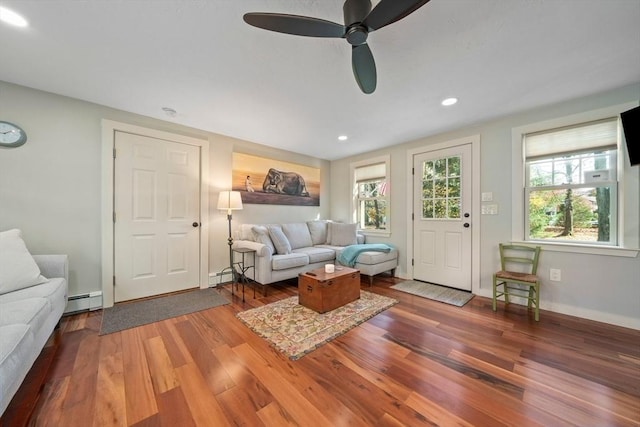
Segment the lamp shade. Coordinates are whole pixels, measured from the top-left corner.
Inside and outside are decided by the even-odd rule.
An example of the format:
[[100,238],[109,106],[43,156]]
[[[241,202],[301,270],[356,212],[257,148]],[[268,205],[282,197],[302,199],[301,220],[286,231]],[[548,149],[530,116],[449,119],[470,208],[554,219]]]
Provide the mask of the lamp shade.
[[241,195],[239,191],[222,191],[219,195],[217,209],[222,210],[227,210],[230,215],[231,210],[239,210],[243,209]]

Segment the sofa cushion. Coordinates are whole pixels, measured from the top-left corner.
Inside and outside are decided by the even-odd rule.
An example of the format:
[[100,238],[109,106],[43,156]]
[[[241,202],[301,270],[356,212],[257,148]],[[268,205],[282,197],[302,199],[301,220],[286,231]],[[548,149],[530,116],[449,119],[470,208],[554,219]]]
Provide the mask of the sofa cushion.
[[286,236],[280,227],[276,226],[269,226],[268,228],[270,236],[276,250],[277,254],[283,255],[291,253],[291,246]]
[[257,226],[252,227],[254,238],[255,242],[263,244],[268,247],[272,254],[276,254],[276,249],[269,235],[269,232],[266,226]]
[[18,388],[26,373],[24,368],[24,364],[32,360],[34,351],[40,351],[35,349],[34,338],[33,332],[30,326],[25,324],[11,324],[13,325],[0,326],[0,371],[3,375],[0,375],[0,415],[8,404],[10,399]]
[[313,246],[311,235],[308,227],[306,223],[290,223],[288,224],[283,224],[282,229],[288,240],[291,246],[291,249],[295,249]]
[[324,245],[327,241],[327,237],[328,221],[324,220],[317,220],[313,221],[308,221],[307,224],[311,237],[313,245]]
[[272,268],[274,271],[278,270],[282,270],[304,266],[309,263],[309,258],[306,254],[302,253],[292,253],[285,255],[274,255],[272,261]]
[[40,274],[40,270],[27,248],[21,236],[21,231],[17,229],[13,229],[4,232],[0,232],[0,294],[10,292],[43,283],[47,279]]
[[18,323],[30,325],[36,332],[42,329],[51,310],[51,306],[45,298],[29,298],[23,300],[5,303],[0,307],[0,326],[5,326]]
[[52,278],[45,282],[36,286],[26,288],[12,292],[0,295],[0,304],[15,301],[17,301],[29,298],[44,298],[50,300],[56,300],[66,297],[67,289],[67,284],[65,279],[61,278]]
[[330,241],[326,243],[333,246],[346,246],[350,245],[357,244],[357,239],[356,234],[357,228],[357,224],[348,224],[332,222],[328,224],[329,234]]
[[302,253],[307,255],[309,259],[309,263],[315,263],[329,261],[333,261],[335,258],[335,251],[331,249],[327,248],[317,247],[308,247],[306,248],[292,249],[292,253]]
[[373,265],[396,259],[397,259],[398,255],[398,251],[393,248],[390,252],[386,252],[368,251],[360,253],[356,261],[358,264]]

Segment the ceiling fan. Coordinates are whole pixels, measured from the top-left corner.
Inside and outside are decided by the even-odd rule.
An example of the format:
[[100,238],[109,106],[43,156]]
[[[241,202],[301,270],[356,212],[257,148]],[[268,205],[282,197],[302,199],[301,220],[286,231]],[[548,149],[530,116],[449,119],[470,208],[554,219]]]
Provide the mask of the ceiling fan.
[[243,18],[246,23],[259,28],[282,33],[304,36],[334,38],[345,38],[352,46],[352,66],[355,78],[361,90],[367,94],[373,93],[376,87],[377,76],[374,58],[366,42],[369,33],[395,22],[407,16],[428,2],[430,0],[381,0],[372,11],[371,0],[346,0],[343,6],[344,25],[321,19],[303,16],[277,13],[246,13]]

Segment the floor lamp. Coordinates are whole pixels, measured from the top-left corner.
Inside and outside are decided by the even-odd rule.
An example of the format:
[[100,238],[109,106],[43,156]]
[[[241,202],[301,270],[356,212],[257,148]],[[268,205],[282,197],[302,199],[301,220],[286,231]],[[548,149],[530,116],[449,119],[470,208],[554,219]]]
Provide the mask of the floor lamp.
[[[243,210],[241,195],[239,191],[222,191],[219,195],[217,209],[227,211],[228,229],[229,262],[229,266],[222,270],[222,274],[229,268],[231,270],[232,282],[235,281],[235,270],[233,266],[233,256],[232,247],[233,243],[231,223],[232,219],[232,210]],[[222,275],[221,276],[222,281]]]

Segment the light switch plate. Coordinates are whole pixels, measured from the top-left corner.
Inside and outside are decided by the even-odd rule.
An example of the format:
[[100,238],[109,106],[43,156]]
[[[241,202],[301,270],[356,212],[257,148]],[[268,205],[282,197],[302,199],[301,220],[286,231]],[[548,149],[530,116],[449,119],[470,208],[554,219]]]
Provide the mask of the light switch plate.
[[498,205],[496,204],[488,204],[486,205],[482,205],[481,210],[481,214],[484,215],[497,215],[498,213]]
[[481,194],[481,198],[483,202],[486,202],[493,201],[493,193],[491,192],[484,192]]

